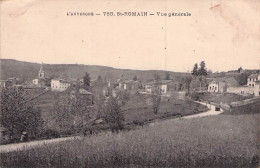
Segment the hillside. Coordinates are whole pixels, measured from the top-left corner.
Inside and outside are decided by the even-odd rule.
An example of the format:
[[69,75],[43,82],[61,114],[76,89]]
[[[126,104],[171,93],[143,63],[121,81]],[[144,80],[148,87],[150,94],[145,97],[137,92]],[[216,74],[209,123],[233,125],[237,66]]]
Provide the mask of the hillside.
[[[156,70],[138,70],[120,69],[116,69],[111,67],[91,65],[71,64],[44,64],[43,68],[47,77],[75,78],[82,78],[85,72],[90,73],[92,79],[97,78],[100,74],[103,78],[112,79],[116,79],[121,78],[132,79],[136,75],[138,79],[144,81],[148,80],[153,79],[153,75],[156,73],[160,75],[164,79],[166,71]],[[1,73],[0,79],[6,79],[12,77],[17,77],[23,80],[31,80],[36,77],[40,68],[40,64],[14,60],[10,59],[0,59],[0,63]],[[170,72],[171,78],[177,78],[182,76],[187,73],[175,72]]]

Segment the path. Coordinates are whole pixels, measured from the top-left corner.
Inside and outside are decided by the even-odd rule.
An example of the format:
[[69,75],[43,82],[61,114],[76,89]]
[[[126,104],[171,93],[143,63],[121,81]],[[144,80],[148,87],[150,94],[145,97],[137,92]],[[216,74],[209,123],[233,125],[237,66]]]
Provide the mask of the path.
[[[172,120],[186,119],[190,119],[195,118],[208,116],[221,114],[223,111],[224,110],[220,108],[220,111],[215,111],[216,106],[211,104],[211,105],[204,102],[194,101],[195,102],[203,105],[208,107],[209,109],[208,111],[196,114],[185,116],[184,117],[169,119]],[[152,122],[154,123],[150,123],[149,126],[154,126],[160,123],[161,122]]]
[[213,115],[217,115],[223,112],[223,111],[221,108],[220,111],[215,111],[216,106],[215,106],[211,104],[211,105],[204,102],[194,101],[197,103],[199,103],[208,107],[210,109],[206,112],[205,112],[197,114],[186,116],[181,118],[187,119],[201,117]]
[[80,139],[80,136],[75,136],[77,137],[70,137],[58,138],[46,140],[40,140],[27,142],[23,143],[11,144],[4,145],[0,145],[0,153],[10,152],[20,150],[29,149],[39,147],[43,145],[65,141],[77,139]]

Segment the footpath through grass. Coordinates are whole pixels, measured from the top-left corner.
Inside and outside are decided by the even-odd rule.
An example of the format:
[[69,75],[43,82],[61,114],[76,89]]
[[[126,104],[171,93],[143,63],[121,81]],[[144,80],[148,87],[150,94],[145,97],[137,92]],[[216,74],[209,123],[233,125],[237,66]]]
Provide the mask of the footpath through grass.
[[257,167],[259,160],[258,154],[259,152],[258,140],[259,114],[252,115],[241,115],[237,116],[225,115],[214,116],[185,120],[167,120],[152,126],[146,126],[142,129],[127,131],[116,134],[109,132],[103,133],[82,139],[64,142],[57,144],[46,145],[41,147],[26,151],[20,151],[9,153],[1,153],[1,167],[234,167],[238,168],[253,167]]

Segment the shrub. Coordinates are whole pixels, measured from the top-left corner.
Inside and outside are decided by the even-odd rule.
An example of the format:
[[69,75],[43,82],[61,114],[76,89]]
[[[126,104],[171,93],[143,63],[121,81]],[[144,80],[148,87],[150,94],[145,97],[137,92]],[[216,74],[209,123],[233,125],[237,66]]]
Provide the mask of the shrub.
[[60,133],[57,131],[52,129],[48,129],[42,132],[40,137],[44,139],[59,138],[60,137]]

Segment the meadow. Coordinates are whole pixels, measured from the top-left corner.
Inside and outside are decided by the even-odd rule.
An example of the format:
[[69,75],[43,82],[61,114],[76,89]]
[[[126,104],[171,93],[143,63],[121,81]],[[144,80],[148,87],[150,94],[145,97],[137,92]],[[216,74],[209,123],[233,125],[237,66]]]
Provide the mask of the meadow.
[[211,116],[186,120],[184,119],[172,119],[156,122],[139,129],[129,131],[125,131],[115,134],[109,132],[105,132],[76,140],[41,146],[38,148],[27,150],[1,154],[1,167],[234,167],[238,168],[253,167],[257,167],[259,163],[259,149],[258,142],[259,114],[253,114],[251,115],[225,115]]

